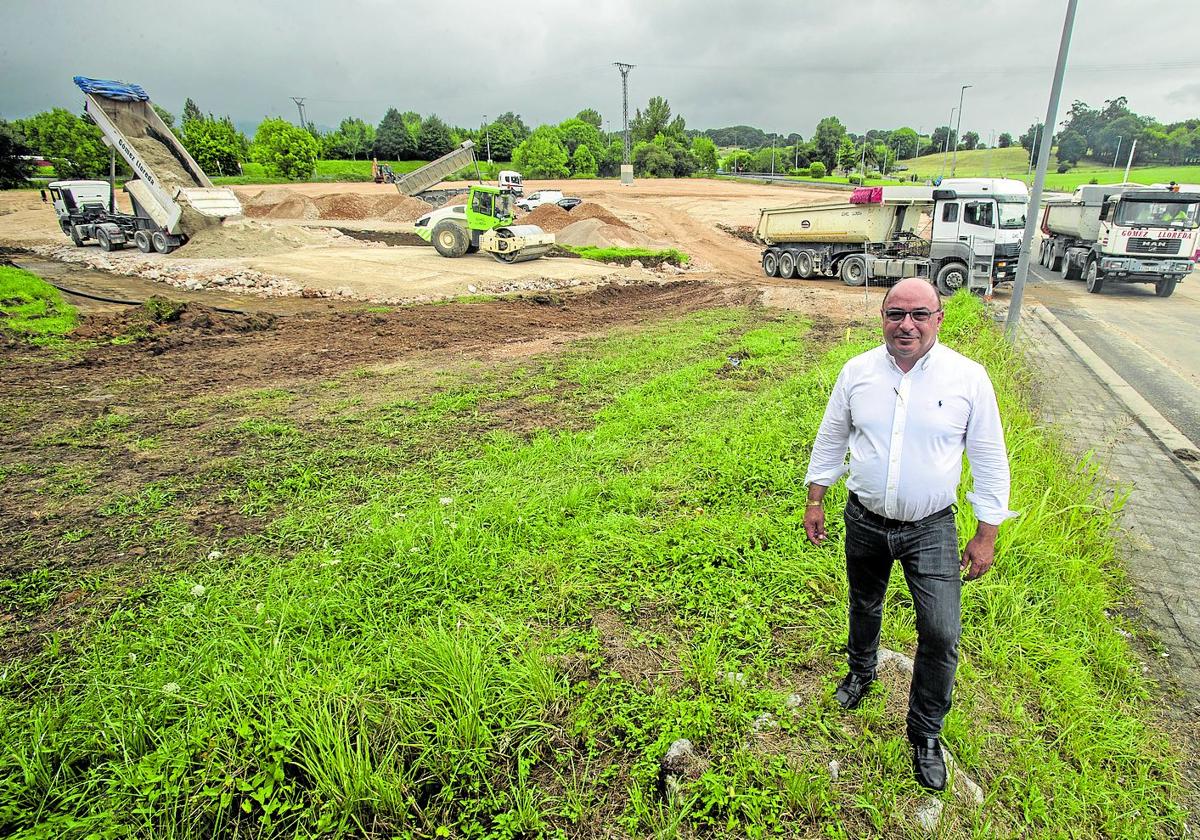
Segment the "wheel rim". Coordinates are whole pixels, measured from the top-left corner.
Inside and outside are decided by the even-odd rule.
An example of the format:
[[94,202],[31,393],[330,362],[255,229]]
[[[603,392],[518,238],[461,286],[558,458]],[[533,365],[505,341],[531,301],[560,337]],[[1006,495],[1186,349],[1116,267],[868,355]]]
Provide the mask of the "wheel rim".
[[964,285],[965,279],[964,274],[961,269],[953,269],[944,275],[944,284],[946,288],[952,292],[958,291]]
[[795,269],[795,258],[786,253],[779,258],[779,272],[782,277],[787,278],[791,277]]
[[763,268],[765,273],[769,276],[773,276],[776,274],[778,267],[778,261],[774,254],[769,254],[763,257]]
[[852,259],[847,262],[845,273],[847,280],[852,281],[854,285],[858,285],[862,280],[864,276],[864,266],[858,259]]
[[1088,265],[1086,280],[1088,291],[1094,290],[1097,279],[1097,272],[1096,265],[1094,262]]
[[796,274],[802,278],[806,278],[812,275],[813,265],[811,256],[806,252],[799,254],[796,258]]
[[451,231],[445,230],[439,234],[439,241],[443,248],[450,250],[454,249],[455,239]]

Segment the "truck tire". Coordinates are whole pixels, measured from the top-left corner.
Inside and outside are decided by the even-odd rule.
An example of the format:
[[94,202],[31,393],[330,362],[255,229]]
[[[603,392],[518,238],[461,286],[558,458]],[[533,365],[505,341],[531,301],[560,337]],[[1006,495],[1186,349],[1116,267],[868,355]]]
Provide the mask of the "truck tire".
[[1105,278],[1099,269],[1097,260],[1093,259],[1088,261],[1086,272],[1086,285],[1088,293],[1098,294],[1102,292]]
[[762,267],[765,275],[769,277],[777,276],[779,264],[778,255],[772,251],[767,251],[763,254],[762,261]]
[[160,230],[156,230],[150,236],[150,240],[154,250],[162,254],[168,254],[175,248],[164,232]]
[[867,280],[867,271],[865,257],[856,254],[844,258],[840,267],[840,275],[843,282],[847,285],[856,287],[864,285]]
[[85,238],[81,233],[78,225],[71,225],[69,232],[72,240],[76,247],[83,247],[85,243]]
[[812,276],[814,272],[814,259],[811,251],[804,250],[797,253],[795,259],[795,276],[800,279],[806,279]]
[[778,268],[778,273],[781,278],[786,279],[790,279],[794,276],[796,265],[795,255],[791,252],[786,251],[780,254]]
[[1060,271],[1060,267],[1063,259],[1062,255],[1056,255],[1054,251],[1053,244],[1048,249],[1047,260],[1046,267],[1051,271]]
[[108,232],[102,227],[95,228],[95,237],[101,250],[105,252],[110,252],[114,250],[114,245],[111,240]]
[[1067,258],[1064,258],[1062,274],[1064,279],[1073,280],[1078,280],[1083,279],[1084,275],[1085,269],[1079,267],[1077,263],[1074,263]]
[[460,225],[450,220],[443,220],[436,225],[431,235],[432,243],[439,254],[444,257],[451,258],[461,257],[465,254],[470,243],[466,230]]
[[951,296],[959,290],[968,286],[968,271],[967,266],[960,262],[947,262],[938,271],[935,281],[938,292],[943,296]]
[[1178,278],[1170,277],[1172,278],[1162,278],[1155,282],[1155,292],[1157,296],[1165,298],[1171,296],[1175,290],[1178,283]]
[[141,252],[146,253],[151,253],[154,249],[149,233],[144,230],[137,230],[134,235],[134,243]]
[[1043,241],[1039,255],[1039,264],[1043,267],[1049,268],[1049,254],[1050,250],[1048,242]]

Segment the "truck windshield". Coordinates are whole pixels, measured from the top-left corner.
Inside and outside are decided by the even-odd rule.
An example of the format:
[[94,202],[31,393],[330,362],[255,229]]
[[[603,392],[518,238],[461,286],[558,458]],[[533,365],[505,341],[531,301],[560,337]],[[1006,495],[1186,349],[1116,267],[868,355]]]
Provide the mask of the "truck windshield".
[[1117,206],[1115,221],[1119,225],[1146,227],[1170,227],[1194,229],[1200,226],[1200,202],[1121,200]]
[[999,227],[1003,229],[1020,229],[1025,227],[1027,204],[1014,202],[1000,202],[998,206]]

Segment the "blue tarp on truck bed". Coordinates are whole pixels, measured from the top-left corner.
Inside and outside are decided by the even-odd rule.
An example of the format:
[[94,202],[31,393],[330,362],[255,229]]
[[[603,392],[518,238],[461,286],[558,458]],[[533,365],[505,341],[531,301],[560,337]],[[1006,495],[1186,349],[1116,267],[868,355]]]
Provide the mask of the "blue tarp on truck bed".
[[81,76],[74,76],[73,80],[84,92],[122,101],[149,101],[149,96],[140,86],[117,81],[93,79]]

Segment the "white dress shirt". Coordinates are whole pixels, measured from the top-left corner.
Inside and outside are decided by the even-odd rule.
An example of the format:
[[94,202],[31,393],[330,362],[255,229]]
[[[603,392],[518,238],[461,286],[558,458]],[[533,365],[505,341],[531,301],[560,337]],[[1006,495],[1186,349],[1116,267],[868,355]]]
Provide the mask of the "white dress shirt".
[[849,360],[838,375],[814,444],[805,482],[830,486],[849,470],[847,486],[867,509],[889,519],[916,521],[955,503],[962,472],[962,454],[966,451],[974,479],[974,491],[967,494],[978,520],[995,525],[1018,514],[1008,509],[1010,475],[999,412],[992,385],[983,366],[936,342],[908,373],[902,372],[884,344]]

